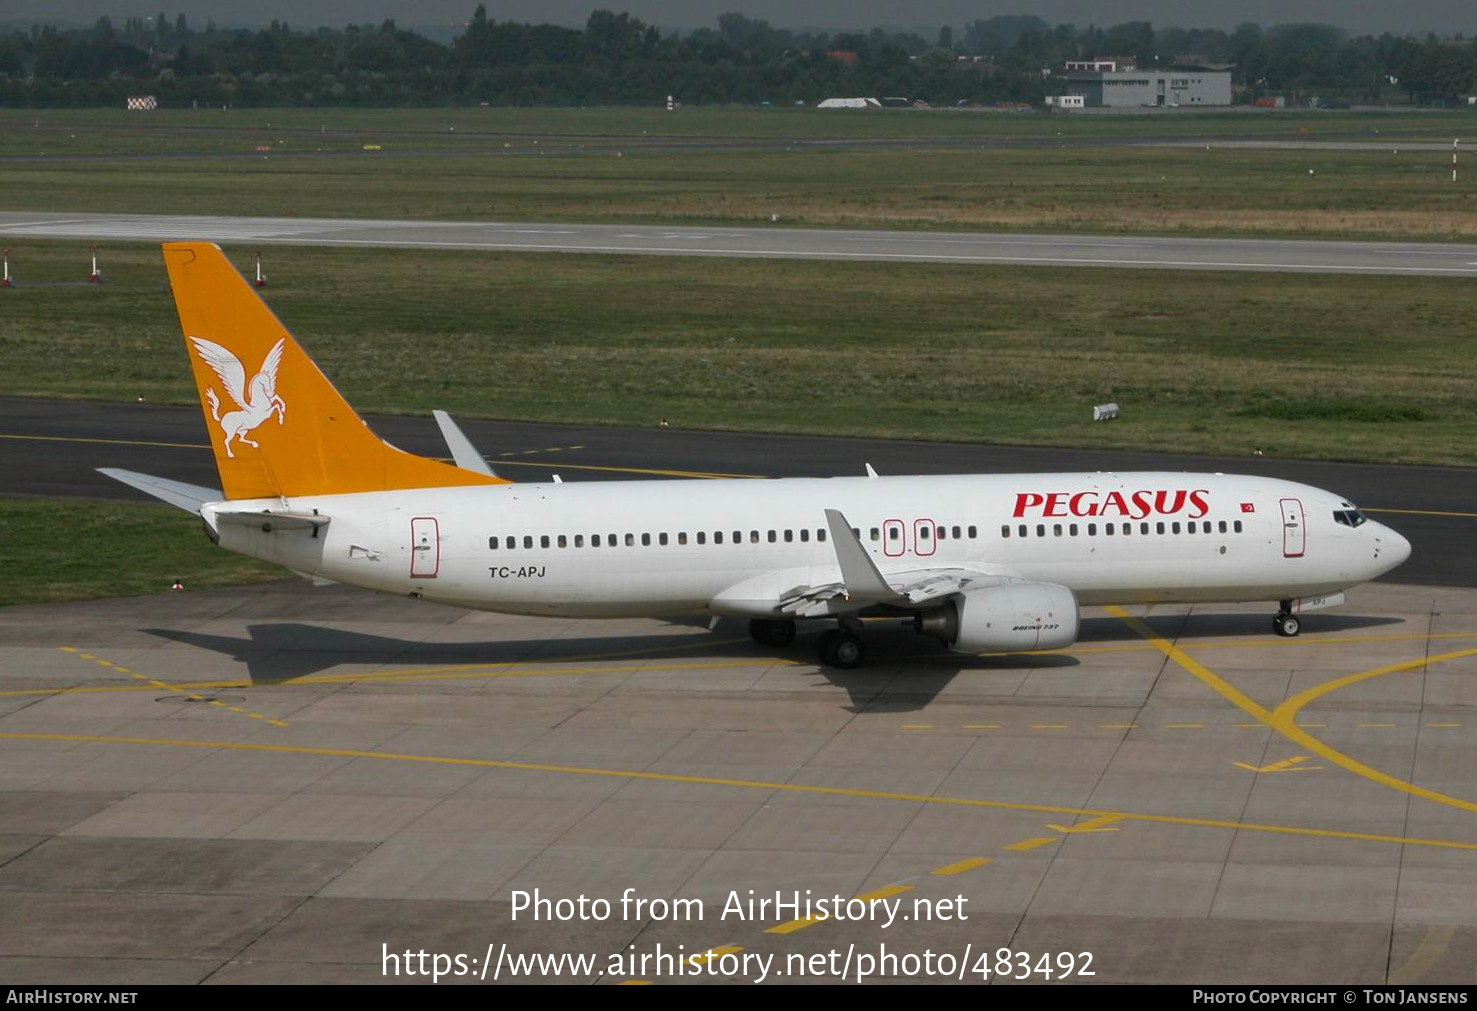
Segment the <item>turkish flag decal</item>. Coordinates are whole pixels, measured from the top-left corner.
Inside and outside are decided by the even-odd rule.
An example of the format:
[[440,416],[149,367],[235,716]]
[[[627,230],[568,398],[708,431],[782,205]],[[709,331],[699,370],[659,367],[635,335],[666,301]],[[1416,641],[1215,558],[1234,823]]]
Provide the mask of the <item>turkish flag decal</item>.
[[1255,509],[1254,503],[1248,502],[1241,502],[1241,511],[1244,513],[1254,513]]

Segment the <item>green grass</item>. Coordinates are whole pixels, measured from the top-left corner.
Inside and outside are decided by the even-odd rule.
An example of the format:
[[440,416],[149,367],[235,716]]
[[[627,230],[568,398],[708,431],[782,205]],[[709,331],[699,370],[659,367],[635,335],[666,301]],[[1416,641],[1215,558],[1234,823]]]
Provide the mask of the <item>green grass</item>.
[[[275,247],[267,252],[268,302],[361,411],[428,413],[434,406],[467,416],[627,425],[667,421],[678,427],[1250,454],[1255,447],[1282,456],[1477,465],[1477,355],[1473,354],[1470,282],[1463,279],[965,266]],[[0,292],[0,394],[195,403],[188,365],[156,246],[110,246],[103,252],[108,285],[25,286]],[[86,244],[29,243],[14,252],[13,268],[23,281],[76,280],[86,272]],[[1089,408],[1111,400],[1123,405],[1121,421],[1094,425]],[[244,268],[250,252],[231,250]]]
[[1469,110],[1440,111],[1397,109],[1376,112],[1230,109],[1212,112],[1097,114],[1027,114],[985,111],[928,110],[859,111],[780,107],[765,109],[735,106],[685,107],[672,114],[656,107],[515,108],[304,108],[166,109],[142,115],[119,109],[0,109],[0,153],[27,153],[108,150],[142,154],[162,150],[243,149],[307,134],[311,146],[346,146],[398,137],[424,144],[480,144],[491,138],[565,138],[573,141],[605,137],[704,139],[762,138],[804,140],[935,138],[968,139],[1254,137],[1449,139],[1477,125],[1477,115]]
[[200,520],[176,509],[161,505],[46,498],[0,498],[0,556],[6,558],[6,578],[0,584],[0,606],[70,601],[165,592],[179,578],[188,591],[282,578],[287,570],[229,553],[211,544],[202,532]]
[[[1374,116],[1334,114],[1055,117],[964,113],[832,116],[813,110],[693,110],[691,115],[629,110],[277,110],[178,112],[132,119],[117,111],[35,113],[44,123],[76,118],[58,129],[0,128],[0,153],[194,152],[200,156],[7,163],[0,209],[25,211],[388,217],[414,219],[589,221],[766,226],[776,214],[784,225],[1143,233],[1451,239],[1477,237],[1477,161],[1452,184],[1449,150],[1395,150],[1403,137],[1472,135],[1477,115],[1466,112]],[[1073,138],[1157,136],[1167,138],[1234,134],[1289,139],[1356,139],[1390,143],[1388,151],[1270,150],[1223,147],[1065,146]],[[691,142],[705,131],[717,137],[893,138],[900,136],[1005,138],[1005,146],[776,148],[718,151]],[[219,152],[250,153],[261,144],[286,152],[332,151],[332,156],[217,158]],[[579,132],[603,129],[626,139],[599,140]],[[643,146],[660,132],[674,141],[663,148]],[[361,150],[372,139],[384,150]]]

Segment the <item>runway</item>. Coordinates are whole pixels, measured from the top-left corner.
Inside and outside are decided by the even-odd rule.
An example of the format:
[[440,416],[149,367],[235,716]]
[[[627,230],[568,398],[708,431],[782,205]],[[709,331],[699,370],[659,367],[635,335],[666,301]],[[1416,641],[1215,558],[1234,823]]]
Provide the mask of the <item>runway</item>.
[[[1477,592],[1381,584],[1355,590],[1341,612],[1313,616],[1299,640],[1273,638],[1257,608],[1135,617],[1090,608],[1078,646],[1041,656],[954,657],[887,623],[869,626],[874,666],[849,673],[816,667],[810,630],[790,650],[764,651],[733,625],[534,620],[479,614],[299,582],[0,611],[0,974],[13,983],[430,982],[404,975],[405,951],[444,956],[442,983],[540,978],[589,983],[882,980],[1000,982],[999,949],[1008,949],[1006,972],[1074,965],[1073,982],[1473,984],[1477,938]],[[819,919],[787,909],[732,916],[730,903],[779,897],[854,899],[870,916]],[[610,902],[606,917],[536,922],[513,911],[517,891],[555,901]],[[684,916],[651,905],[678,900]]]
[[[556,472],[565,480],[711,478],[715,479],[856,475],[870,462],[882,474],[1164,470],[1259,474],[1303,482],[1340,493],[1410,538],[1413,557],[1389,578],[1430,585],[1477,586],[1470,559],[1477,554],[1477,471],[1458,468],[1388,466],[1272,459],[1265,457],[1217,457],[940,443],[701,432],[656,427],[639,429],[459,419],[464,429],[499,472],[517,481],[543,481]],[[121,467],[209,487],[219,484],[200,409],[192,407],[0,398],[0,474],[7,494],[142,498],[137,493],[96,473],[96,467]],[[377,432],[403,449],[443,457],[447,450],[431,418],[380,417],[369,419]]]
[[384,221],[336,219],[206,217],[0,212],[0,236],[10,240],[47,239],[160,241],[190,239],[235,243],[510,251],[941,263],[1450,276],[1477,276],[1477,245],[1127,236],[999,234],[787,228],[782,223],[744,228],[718,228],[550,223]]

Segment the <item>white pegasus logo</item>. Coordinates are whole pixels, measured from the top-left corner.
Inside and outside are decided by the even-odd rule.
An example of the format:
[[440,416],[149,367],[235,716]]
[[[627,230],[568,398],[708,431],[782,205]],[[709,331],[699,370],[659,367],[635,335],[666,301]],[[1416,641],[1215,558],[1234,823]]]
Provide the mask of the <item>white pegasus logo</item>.
[[285,402],[276,392],[276,379],[285,346],[285,338],[279,340],[266,356],[259,371],[247,382],[245,369],[239,359],[227,349],[211,341],[196,337],[190,337],[195,350],[219,377],[227,393],[240,409],[221,414],[219,399],[213,387],[206,390],[215,422],[219,423],[225,436],[225,448],[228,458],[235,458],[230,444],[234,440],[259,449],[259,444],[248,438],[248,434],[277,413],[279,426],[285,421]]

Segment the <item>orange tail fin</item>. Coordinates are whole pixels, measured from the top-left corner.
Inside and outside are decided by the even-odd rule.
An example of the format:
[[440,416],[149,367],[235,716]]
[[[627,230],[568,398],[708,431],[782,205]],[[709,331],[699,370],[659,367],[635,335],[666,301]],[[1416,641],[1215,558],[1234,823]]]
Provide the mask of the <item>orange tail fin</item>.
[[166,243],[162,248],[225,494],[228,499],[271,498],[509,482],[406,453],[387,444],[369,429],[214,243]]

